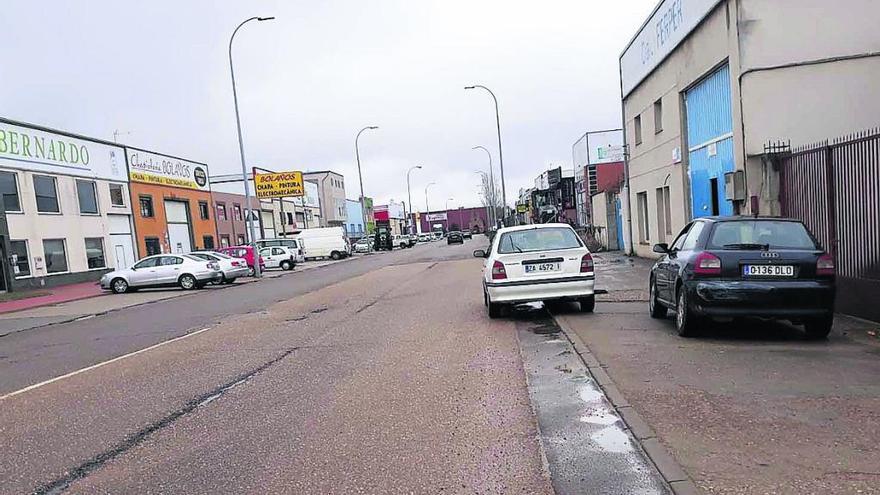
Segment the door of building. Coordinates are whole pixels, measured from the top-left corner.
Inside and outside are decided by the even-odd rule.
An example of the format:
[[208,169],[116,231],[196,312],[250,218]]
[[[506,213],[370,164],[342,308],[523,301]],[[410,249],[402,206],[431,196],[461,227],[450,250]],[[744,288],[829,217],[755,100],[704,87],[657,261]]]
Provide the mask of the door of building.
[[169,200],[165,200],[164,205],[166,216],[169,246],[172,253],[186,253],[193,250],[191,231],[189,210],[187,202]]
[[134,243],[131,226],[131,219],[129,215],[123,215],[109,214],[108,218],[110,234],[110,242],[114,256],[114,268],[121,269],[131,267],[135,261],[135,256]]
[[729,67],[725,65],[711,74],[685,93],[687,124],[689,171],[691,190],[692,212],[694,218],[716,215],[732,215],[734,210],[732,201],[725,200],[724,187],[724,173],[734,171],[733,136]]

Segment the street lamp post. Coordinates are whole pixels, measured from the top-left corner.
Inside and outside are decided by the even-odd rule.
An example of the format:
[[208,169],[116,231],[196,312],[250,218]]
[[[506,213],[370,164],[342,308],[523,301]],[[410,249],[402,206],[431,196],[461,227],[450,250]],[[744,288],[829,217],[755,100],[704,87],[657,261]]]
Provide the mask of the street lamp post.
[[[413,216],[414,209],[411,197],[410,186],[410,174],[413,170],[422,168],[421,164],[416,166],[412,167],[407,171],[406,177],[407,179],[407,184],[408,200],[410,208],[410,216]],[[409,234],[414,234],[414,228],[413,230],[414,225],[410,225],[409,228]],[[409,217],[406,218],[409,224]],[[414,224],[414,218],[412,222]]]
[[488,182],[490,189],[490,195],[487,199],[487,202],[491,201],[492,207],[492,215],[490,219],[494,225],[497,225],[497,213],[496,209],[497,205],[496,191],[495,186],[491,153],[484,146],[475,146],[471,149],[480,149],[486,152],[489,160],[489,169]]
[[437,184],[434,182],[430,182],[432,183],[428,183],[425,187],[425,193],[426,215],[426,223],[430,232],[431,231],[432,235],[433,233],[428,216],[430,211],[428,199],[428,188],[431,186]]
[[[276,19],[273,17],[252,17],[243,21],[236,27],[231,36],[229,42],[229,59],[236,120],[243,180],[246,199],[246,208],[250,237],[250,243],[255,252],[255,258],[257,258],[255,239],[255,231],[251,214],[250,191],[247,174],[247,170],[238,104],[232,52],[233,42],[236,34],[243,25],[253,20],[260,21],[266,21]],[[254,266],[255,277],[261,277],[260,264],[255,261]]]
[[[360,135],[365,131],[378,129],[378,126],[366,126],[357,133],[355,141],[356,155],[356,159],[358,170],[360,195],[359,202],[361,213],[361,217],[364,223],[366,232],[367,222],[364,205],[364,193],[361,166],[359,155],[359,145],[358,143]],[[368,253],[372,251],[372,246],[368,241]]]
[[487,87],[480,85],[473,85],[469,86],[465,86],[465,90],[479,88],[486,90],[492,97],[495,105],[496,121],[496,126],[498,142],[499,159],[502,187],[502,200],[503,204],[502,211],[502,215],[503,219],[506,219],[506,209],[507,205],[506,200],[506,194],[502,147],[500,125],[499,107],[497,99],[494,93]]
[[454,198],[448,198],[445,203],[445,213],[447,218],[446,223],[446,228],[447,232],[450,231],[450,218],[448,205],[449,201],[454,201]]

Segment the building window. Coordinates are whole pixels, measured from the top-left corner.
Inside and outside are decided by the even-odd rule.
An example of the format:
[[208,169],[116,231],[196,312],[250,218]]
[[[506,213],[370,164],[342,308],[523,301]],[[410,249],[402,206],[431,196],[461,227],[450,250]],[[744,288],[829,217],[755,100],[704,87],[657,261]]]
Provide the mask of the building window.
[[209,218],[209,206],[207,202],[205,201],[199,201],[198,205],[199,205],[200,218],[203,220],[208,220]]
[[12,240],[10,242],[11,254],[16,256],[16,260],[13,266],[14,275],[17,277],[25,277],[31,275],[27,241],[23,240]]
[[244,245],[246,244],[246,240],[245,235],[241,234],[239,234],[237,238],[237,241],[238,245]]
[[85,244],[87,260],[87,265],[89,269],[104,268],[106,267],[103,240],[102,238],[85,238]]
[[65,243],[64,239],[45,239],[43,243],[44,256],[47,273],[60,273],[68,271],[68,267],[66,255]]
[[126,204],[125,199],[125,192],[124,185],[120,184],[115,184],[111,183],[109,186],[111,205],[115,207],[125,207]]
[[243,220],[241,206],[238,204],[234,204],[233,207],[233,218],[240,221]]
[[43,213],[60,213],[59,202],[58,204],[56,181],[55,177],[35,175],[33,177],[37,207],[37,211]]
[[287,224],[290,225],[294,225],[294,217],[293,213],[289,212],[285,212],[287,217]]
[[217,209],[217,217],[222,220],[226,221],[228,218],[227,212],[225,204],[221,203],[217,203],[216,205]]
[[76,180],[76,184],[80,213],[92,215],[98,214],[98,206],[96,192],[95,182],[91,181]]
[[155,237],[146,237],[145,240],[146,256],[150,256],[158,254],[161,254],[161,247],[160,243],[159,238]]
[[203,237],[203,246],[205,250],[212,250],[215,248],[214,241],[214,237],[211,235],[206,235],[204,236]]
[[637,209],[638,219],[639,241],[644,244],[649,242],[650,237],[648,213],[648,203],[647,192],[642,192],[637,194]]
[[663,197],[664,201],[663,206],[663,214],[665,226],[665,233],[669,235],[673,234],[672,226],[671,211],[671,206],[670,187],[666,185],[663,189]]
[[17,186],[17,174],[13,172],[0,172],[0,194],[2,194],[3,204],[6,212],[20,212],[21,210]]
[[140,209],[140,213],[143,218],[153,218],[154,214],[153,201],[151,196],[140,196],[139,199]]
[[228,235],[221,235],[220,238],[220,246],[224,248],[230,246],[230,236]]
[[654,124],[655,134],[660,133],[663,129],[663,111],[662,98],[655,101],[654,106]]
[[635,141],[636,145],[642,144],[642,134],[641,119],[641,115],[637,115],[634,120]]

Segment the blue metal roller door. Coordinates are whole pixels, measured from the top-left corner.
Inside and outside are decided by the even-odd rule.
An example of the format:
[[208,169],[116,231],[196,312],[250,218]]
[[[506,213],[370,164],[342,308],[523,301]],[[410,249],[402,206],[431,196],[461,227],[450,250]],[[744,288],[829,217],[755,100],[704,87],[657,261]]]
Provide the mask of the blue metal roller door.
[[697,218],[714,215],[733,215],[733,203],[724,199],[724,173],[734,171],[731,99],[729,68],[726,64],[685,93],[687,117],[689,172],[693,218]]

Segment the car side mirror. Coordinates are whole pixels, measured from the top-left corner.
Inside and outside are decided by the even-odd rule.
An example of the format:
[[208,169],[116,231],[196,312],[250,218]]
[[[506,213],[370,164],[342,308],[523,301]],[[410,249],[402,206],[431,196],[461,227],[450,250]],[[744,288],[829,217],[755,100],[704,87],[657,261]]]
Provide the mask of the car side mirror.
[[653,252],[663,254],[665,254],[669,253],[669,247],[667,243],[658,243],[653,246]]
[[478,249],[473,251],[473,256],[479,258],[484,258],[488,257],[488,253],[482,249]]

